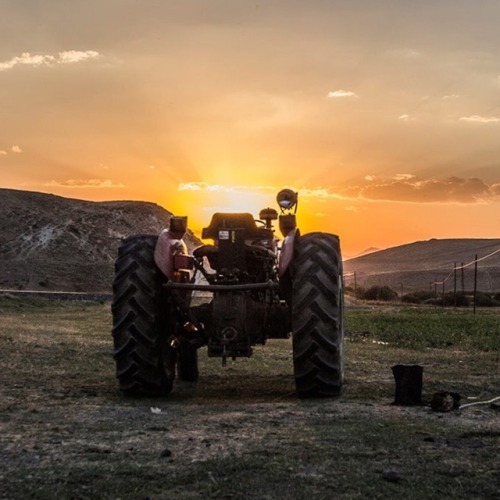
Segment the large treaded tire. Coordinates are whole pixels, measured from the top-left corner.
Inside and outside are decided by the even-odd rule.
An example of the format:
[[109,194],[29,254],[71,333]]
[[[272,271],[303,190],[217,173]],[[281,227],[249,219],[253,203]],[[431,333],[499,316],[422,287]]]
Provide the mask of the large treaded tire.
[[312,233],[302,236],[296,241],[292,290],[292,333],[294,368],[297,393],[299,397],[323,397],[336,396],[340,394],[343,381],[343,309],[342,264],[339,240],[337,236],[324,233]]
[[172,313],[172,307],[167,294],[162,287],[165,278],[154,262],[154,250],[158,236],[150,235],[140,235],[126,238],[118,249],[118,257],[115,263],[115,277],[113,283],[113,300],[112,304],[114,355],[117,376],[120,388],[125,394],[154,396],[167,395],[171,391],[175,374],[175,350],[171,347],[169,337],[175,327],[175,320]]

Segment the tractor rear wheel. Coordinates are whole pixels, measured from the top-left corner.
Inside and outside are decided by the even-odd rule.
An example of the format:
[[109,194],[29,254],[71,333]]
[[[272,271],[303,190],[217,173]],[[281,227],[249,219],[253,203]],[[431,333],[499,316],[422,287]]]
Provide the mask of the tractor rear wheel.
[[337,236],[324,233],[311,233],[300,237],[296,242],[292,291],[292,335],[295,380],[298,397],[323,397],[340,395],[343,379],[343,309],[342,264],[339,240]]
[[114,355],[117,376],[120,388],[124,393],[156,396],[170,393],[175,375],[176,350],[171,346],[172,336],[175,330],[175,320],[172,306],[167,293],[162,286],[166,279],[154,263],[154,250],[158,236],[150,235],[140,235],[126,238],[118,250],[118,257],[115,263],[115,277],[113,283],[113,300],[112,304]]
[[177,345],[177,373],[180,380],[193,382],[198,380],[199,373],[198,368],[198,350],[186,340],[180,340]]

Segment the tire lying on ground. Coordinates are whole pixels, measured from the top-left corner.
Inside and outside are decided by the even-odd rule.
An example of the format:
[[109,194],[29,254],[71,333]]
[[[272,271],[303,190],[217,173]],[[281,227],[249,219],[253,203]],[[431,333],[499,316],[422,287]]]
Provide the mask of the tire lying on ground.
[[125,239],[119,249],[115,267],[115,275],[113,283],[113,298],[112,305],[114,356],[120,389],[127,394],[156,396],[170,393],[175,375],[176,350],[171,346],[175,325],[175,320],[167,292],[162,288],[165,278],[154,262],[154,250],[158,236],[150,235],[139,235]]
[[337,236],[324,233],[310,233],[298,238],[295,248],[294,269],[292,288],[292,333],[294,372],[297,392],[300,397],[323,397],[340,395],[344,375],[343,358],[343,309],[342,264],[339,240]]

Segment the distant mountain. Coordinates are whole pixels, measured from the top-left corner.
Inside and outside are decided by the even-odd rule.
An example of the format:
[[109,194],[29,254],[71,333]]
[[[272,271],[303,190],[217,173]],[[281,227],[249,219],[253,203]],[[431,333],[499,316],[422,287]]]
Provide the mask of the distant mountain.
[[[452,273],[445,284],[445,290],[451,291],[454,286],[455,275],[453,271],[455,264],[459,267],[474,261],[476,254],[480,259],[500,249],[500,239],[432,239],[427,241],[421,241],[374,252],[366,255],[346,260],[344,264],[347,285],[352,285],[354,281],[354,273],[356,273],[356,283],[361,286],[386,285],[390,286],[399,292],[402,288],[407,291],[417,289],[430,289],[431,283],[442,280]],[[478,262],[478,288],[483,291],[500,291],[500,251],[492,256]],[[472,290],[474,266],[470,265],[462,271],[457,269],[457,290],[461,290],[463,277],[463,285],[466,290]]]
[[367,255],[374,252],[380,251],[380,249],[375,247],[370,247],[355,255],[351,256],[346,256],[343,258],[348,259],[352,259],[366,255]]
[[[98,292],[110,292],[113,275],[113,269],[118,247],[123,238],[135,234],[158,233],[168,225],[171,213],[154,203],[130,201],[92,202],[33,192],[5,189],[0,189],[0,288],[7,289],[50,290]],[[193,247],[201,243],[190,231],[186,236],[187,245]]]

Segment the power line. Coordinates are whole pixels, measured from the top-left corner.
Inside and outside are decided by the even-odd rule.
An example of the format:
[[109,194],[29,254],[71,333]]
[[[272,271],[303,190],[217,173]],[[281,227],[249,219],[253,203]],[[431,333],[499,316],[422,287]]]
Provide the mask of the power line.
[[474,260],[464,265],[462,265],[458,267],[454,267],[450,272],[446,278],[441,281],[436,281],[431,284],[436,285],[442,285],[453,275],[455,271],[460,269],[464,269],[479,262],[489,258],[494,255],[500,252],[500,248],[498,248],[498,249],[483,257],[474,259]]

